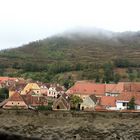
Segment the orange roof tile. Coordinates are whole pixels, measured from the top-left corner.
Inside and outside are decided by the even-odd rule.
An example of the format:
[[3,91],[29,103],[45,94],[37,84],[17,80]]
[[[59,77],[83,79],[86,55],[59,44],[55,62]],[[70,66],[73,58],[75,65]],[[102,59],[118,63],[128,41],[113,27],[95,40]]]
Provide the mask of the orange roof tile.
[[124,82],[120,82],[116,85],[115,90],[114,88],[112,92],[115,93],[120,93],[124,91]]
[[116,106],[116,98],[112,96],[102,96],[100,100],[100,105],[105,106],[117,107]]
[[20,94],[17,92],[15,92],[9,99],[9,101],[24,101]]
[[0,77],[0,81],[4,81],[11,80],[17,80],[17,78],[5,77]]
[[106,92],[112,92],[115,88],[117,84],[106,84]]
[[140,82],[128,82],[130,83],[125,83],[125,87],[124,85],[125,90],[123,91],[127,91],[130,92],[131,91],[136,92],[140,92]]
[[98,95],[104,95],[105,91],[105,84],[99,84],[88,82],[76,82],[75,85],[68,90],[67,93],[71,94],[76,93],[85,94],[89,95],[93,94]]
[[135,103],[138,104],[140,103],[140,93],[136,92],[125,92],[121,93],[118,97],[116,97],[117,100],[130,101],[133,96],[135,99]]

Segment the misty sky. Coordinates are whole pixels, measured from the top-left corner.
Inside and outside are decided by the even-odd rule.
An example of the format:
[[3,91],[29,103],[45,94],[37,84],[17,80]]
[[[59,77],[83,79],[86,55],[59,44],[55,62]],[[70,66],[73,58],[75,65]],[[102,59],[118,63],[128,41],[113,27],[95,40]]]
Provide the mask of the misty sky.
[[0,49],[8,48],[13,47],[19,46],[35,40],[42,39],[55,34],[78,27],[85,27],[89,28],[94,27],[120,32],[125,31],[135,31],[140,30],[140,0],[0,0]]

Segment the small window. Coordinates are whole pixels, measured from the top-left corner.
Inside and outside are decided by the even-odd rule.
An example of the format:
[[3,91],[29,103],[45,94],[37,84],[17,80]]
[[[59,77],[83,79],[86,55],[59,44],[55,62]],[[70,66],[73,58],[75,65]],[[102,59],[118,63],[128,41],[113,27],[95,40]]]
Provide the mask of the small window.
[[12,103],[13,105],[13,102]]
[[18,102],[18,104],[19,104],[19,103]]
[[123,103],[123,106],[127,106],[127,103]]

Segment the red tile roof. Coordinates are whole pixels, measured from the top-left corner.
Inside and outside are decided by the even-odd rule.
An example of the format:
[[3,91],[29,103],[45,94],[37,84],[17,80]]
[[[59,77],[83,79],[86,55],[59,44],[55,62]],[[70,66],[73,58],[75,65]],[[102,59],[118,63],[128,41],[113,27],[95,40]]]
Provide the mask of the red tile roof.
[[120,82],[117,84],[106,84],[106,92],[116,93],[120,93],[124,91],[124,87],[125,83],[124,82]]
[[116,98],[112,96],[102,96],[100,100],[100,105],[105,106],[116,107]]
[[117,84],[106,84],[106,92],[111,92],[115,89],[116,85]]
[[126,101],[130,101],[133,96],[135,99],[135,103],[138,105],[140,105],[140,93],[136,92],[123,92],[125,93],[121,93],[118,97],[115,98],[118,100]]
[[140,82],[127,82],[129,83],[125,83],[124,87],[124,91],[131,92],[129,91],[134,92],[140,92]]
[[33,106],[46,105],[48,105],[47,99],[43,96],[33,96],[30,94],[25,94],[27,95],[22,95],[23,98],[26,103],[27,104]]
[[15,92],[9,99],[9,101],[24,101],[21,95],[17,92]]
[[5,77],[0,77],[0,81],[4,81],[11,80],[17,80],[17,78]]
[[104,95],[105,91],[105,84],[98,84],[90,82],[84,82],[86,81],[82,82],[76,82],[75,85],[68,90],[67,93],[70,94],[76,93],[89,95],[93,94],[98,95]]

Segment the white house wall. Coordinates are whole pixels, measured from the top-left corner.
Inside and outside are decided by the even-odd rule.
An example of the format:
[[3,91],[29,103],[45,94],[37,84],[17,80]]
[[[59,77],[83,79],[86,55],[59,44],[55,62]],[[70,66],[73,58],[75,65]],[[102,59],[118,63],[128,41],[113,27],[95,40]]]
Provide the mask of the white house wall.
[[120,110],[127,109],[127,106],[123,106],[123,103],[128,103],[130,101],[117,101],[116,104],[117,110]]

